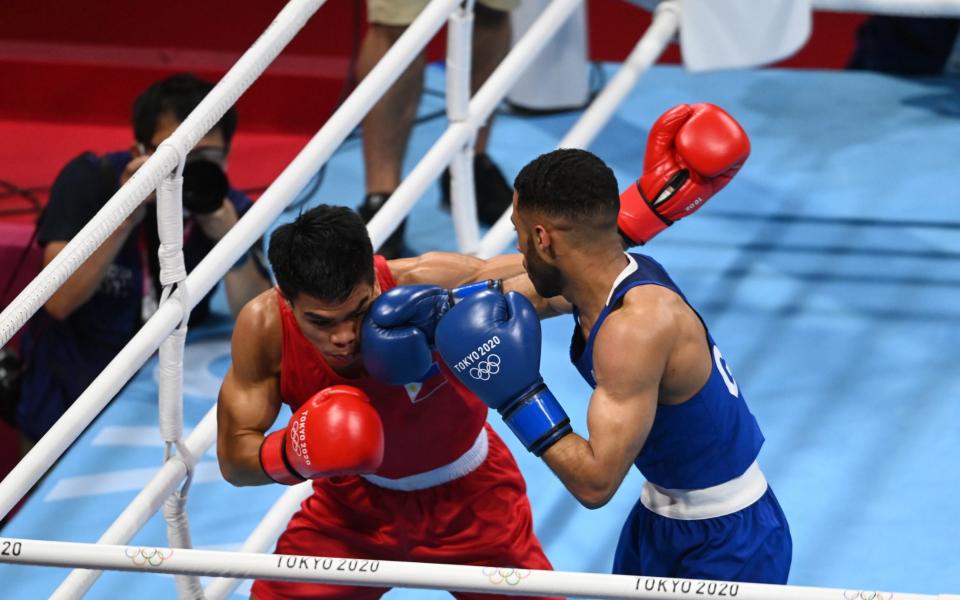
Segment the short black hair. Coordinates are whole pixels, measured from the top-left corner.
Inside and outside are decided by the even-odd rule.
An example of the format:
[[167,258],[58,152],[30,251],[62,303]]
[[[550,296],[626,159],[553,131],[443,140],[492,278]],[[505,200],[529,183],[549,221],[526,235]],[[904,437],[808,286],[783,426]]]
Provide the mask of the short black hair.
[[615,227],[619,208],[619,193],[617,181],[611,169],[600,159],[588,151],[577,149],[558,149],[540,156],[526,165],[515,178],[514,187],[517,193],[517,204],[519,209],[538,212],[546,216],[597,227]]
[[[158,118],[164,114],[170,114],[180,122],[184,121],[187,117],[213,88],[213,84],[191,74],[177,74],[152,84],[134,101],[132,118],[135,140],[148,147],[156,130]],[[237,126],[237,116],[235,108],[231,106],[213,129],[220,129],[228,149]]]
[[288,300],[293,301],[301,292],[321,300],[336,302],[346,300],[361,282],[372,286],[374,280],[373,249],[365,224],[359,215],[349,208],[321,204],[299,215],[295,221],[280,226],[273,233],[270,240],[268,257],[280,290]]

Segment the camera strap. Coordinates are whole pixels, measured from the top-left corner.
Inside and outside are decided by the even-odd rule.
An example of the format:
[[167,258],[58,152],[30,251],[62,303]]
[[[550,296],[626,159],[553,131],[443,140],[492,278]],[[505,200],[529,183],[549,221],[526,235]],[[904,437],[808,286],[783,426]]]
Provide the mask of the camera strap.
[[159,305],[155,287],[149,264],[149,245],[144,227],[140,227],[138,238],[138,247],[141,266],[141,276],[142,280],[141,295],[141,318],[142,322],[146,322],[158,309]]

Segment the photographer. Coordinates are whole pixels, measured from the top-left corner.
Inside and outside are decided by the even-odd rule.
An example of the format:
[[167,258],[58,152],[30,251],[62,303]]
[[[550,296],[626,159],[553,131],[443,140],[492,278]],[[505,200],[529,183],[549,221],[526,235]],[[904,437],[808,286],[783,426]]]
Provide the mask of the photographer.
[[[22,345],[25,366],[16,421],[27,446],[39,439],[116,355],[157,307],[160,291],[155,195],[151,196],[123,222],[47,302],[28,324]],[[70,161],[57,176],[40,222],[37,238],[43,249],[43,265],[48,264],[195,108],[213,86],[191,75],[176,75],[151,85],[133,104],[133,131],[136,142],[133,149],[99,156],[87,152]],[[224,169],[236,123],[235,111],[231,108],[189,154],[184,171],[184,257],[189,272],[252,204],[250,198],[230,187]],[[225,277],[226,294],[231,310],[235,315],[246,302],[272,285],[258,245],[238,261]],[[191,325],[209,316],[210,293],[191,311]]]

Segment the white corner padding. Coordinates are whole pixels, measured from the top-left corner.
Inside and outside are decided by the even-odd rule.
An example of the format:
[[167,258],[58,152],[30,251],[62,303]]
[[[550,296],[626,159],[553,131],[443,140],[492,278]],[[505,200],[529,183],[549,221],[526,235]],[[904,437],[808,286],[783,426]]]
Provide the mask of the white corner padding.
[[788,57],[798,51],[811,35],[812,8],[809,0],[693,0],[683,0],[680,27],[680,45],[684,64],[689,71],[694,72],[751,67],[768,64]]
[[[544,47],[507,95],[506,100],[515,108],[535,112],[549,112],[584,108],[590,100],[590,75],[587,48],[587,32],[585,8],[582,2],[557,33]],[[512,35],[514,44],[522,37],[548,4],[550,0],[523,0],[518,7],[511,12]]]

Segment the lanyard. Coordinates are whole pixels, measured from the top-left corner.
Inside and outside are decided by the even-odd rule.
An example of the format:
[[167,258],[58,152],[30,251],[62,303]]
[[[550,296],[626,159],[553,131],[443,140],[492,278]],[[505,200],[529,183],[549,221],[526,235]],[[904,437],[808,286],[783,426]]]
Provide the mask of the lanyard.
[[146,235],[146,231],[144,227],[139,227],[138,252],[141,265],[141,322],[145,322],[156,312],[159,307],[156,293],[148,259],[149,248]]

